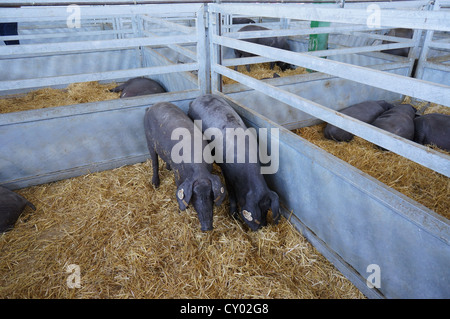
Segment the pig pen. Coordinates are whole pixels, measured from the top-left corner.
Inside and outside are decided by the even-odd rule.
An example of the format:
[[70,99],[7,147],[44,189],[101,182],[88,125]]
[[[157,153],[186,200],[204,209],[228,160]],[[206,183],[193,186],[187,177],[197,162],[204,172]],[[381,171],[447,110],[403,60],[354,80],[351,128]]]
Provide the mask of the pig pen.
[[[16,191],[37,205],[37,212],[25,211],[12,232],[0,236],[1,266],[0,297],[5,298],[331,298],[364,298],[363,294],[329,262],[285,219],[277,226],[272,225],[254,234],[243,224],[229,217],[227,202],[215,210],[214,224],[216,229],[211,233],[201,233],[195,211],[191,208],[181,213],[173,196],[176,188],[173,173],[167,170],[161,160],[160,167],[161,187],[155,190],[150,183],[152,172],[150,159],[146,162],[20,189]],[[7,113],[69,104],[92,102],[92,99],[118,99],[118,93],[109,92],[116,84],[100,84],[96,82],[70,84],[66,89],[42,89],[0,100],[0,112]],[[81,289],[71,289],[66,283],[68,277],[67,266],[77,264],[82,274]],[[216,166],[216,173],[220,175],[220,169]]]
[[[395,77],[398,83],[382,82],[381,89],[367,80],[370,75],[386,81],[386,71],[405,76],[412,72],[413,59],[390,56],[376,51],[396,47],[422,45],[418,38],[380,45],[366,40],[390,39],[364,25],[367,4],[347,4],[342,19],[362,25],[342,25],[312,29],[298,18],[322,20],[320,14],[335,13],[337,5],[304,6],[288,5],[207,5],[208,35],[195,37],[198,44],[183,44],[187,36],[171,37],[173,32],[192,32],[191,25],[200,33],[204,5],[192,4],[161,6],[107,6],[92,12],[96,19],[106,13],[118,16],[101,26],[117,36],[111,43],[92,44],[102,55],[126,44],[133,59],[115,59],[124,63],[145,63],[114,70],[106,68],[93,73],[91,64],[83,75],[59,74],[28,75],[32,80],[10,78],[0,84],[3,94],[22,94],[39,85],[57,87],[83,81],[118,82],[132,76],[156,76],[170,91],[159,95],[34,110],[0,115],[0,132],[18,143],[1,144],[0,183],[33,199],[45,214],[25,212],[12,232],[1,236],[3,247],[11,258],[3,262],[5,294],[18,290],[16,296],[67,297],[147,297],[200,296],[204,297],[351,298],[382,298],[448,296],[449,225],[448,220],[308,142],[289,130],[310,126],[322,120],[336,121],[320,108],[322,104],[337,110],[366,98],[400,99],[402,94],[449,106],[440,93],[442,86],[425,83],[426,90],[420,90],[422,83]],[[228,99],[249,126],[278,128],[280,132],[280,170],[266,179],[280,195],[286,219],[277,226],[270,226],[255,234],[226,216],[226,204],[216,210],[215,231],[209,234],[200,233],[195,214],[191,209],[180,214],[171,201],[161,200],[150,184],[148,154],[140,126],[145,108],[158,101],[171,101],[185,111],[191,99],[210,90]],[[333,32],[346,36],[351,32],[363,38],[363,48],[352,48],[348,42],[335,41],[333,50],[327,52],[330,71],[311,63],[324,52],[311,52],[312,59],[299,59],[300,54],[261,49],[234,39],[244,35],[219,35],[216,21],[241,14],[252,17],[257,12],[265,18],[259,22],[274,29],[269,34],[289,36],[293,51],[304,51],[306,35]],[[282,59],[316,72],[257,81],[232,72],[234,64],[260,63]],[[342,115],[341,125],[365,138],[422,163],[425,147],[415,146],[386,134],[372,131]],[[123,13],[141,14],[159,17],[169,14],[176,22],[151,20],[171,32],[144,41],[151,46],[133,46],[142,42],[128,37],[141,26]],[[413,15],[423,18],[421,7],[430,5],[425,0],[405,3],[378,4],[391,16],[406,15],[414,6]],[[445,176],[447,156],[426,148],[425,165]],[[261,56],[236,61],[226,55],[226,45],[235,45]],[[81,288],[68,289],[68,265],[79,265],[81,273]],[[448,23],[435,23],[438,15],[426,13],[429,21],[407,26],[442,31]],[[369,288],[366,284],[372,264],[381,268],[381,287]],[[299,253],[305,239],[293,231],[296,241],[291,241],[292,224],[315,246],[311,256]],[[46,57],[57,48],[31,47],[24,51],[7,48],[2,54],[30,54],[36,48]],[[61,204],[66,201],[80,203],[85,207],[71,209],[74,222],[68,221]],[[188,282],[180,282],[167,271],[166,265],[190,268],[193,275],[173,269]],[[157,232],[166,236],[166,246],[144,241]],[[156,204],[146,208],[135,206],[150,197]],[[351,68],[351,64],[362,64],[364,73],[348,81],[360,68]],[[141,189],[145,192],[132,203],[127,197]],[[234,248],[233,256],[217,255],[227,247]],[[22,7],[17,10],[26,21],[32,16]],[[221,83],[219,73],[238,83]],[[171,179],[171,173],[162,169],[162,181]],[[245,289],[243,284],[255,283],[255,293]],[[314,101],[312,110],[309,100],[299,102],[296,94]],[[70,44],[63,53],[69,53],[80,45]],[[432,72],[437,61],[424,63]],[[61,8],[59,18],[65,20],[68,12]],[[181,248],[186,238],[190,238],[189,249]],[[396,22],[379,28],[405,26]],[[147,274],[156,278],[154,282],[145,282]],[[25,237],[23,241],[11,239],[15,234]],[[38,199],[50,193],[47,203]],[[211,263],[219,258],[225,262],[219,265]],[[119,226],[112,229],[108,217]],[[26,242],[25,236],[32,236],[35,242]],[[43,265],[45,271],[30,272]],[[336,273],[324,257],[340,271]],[[60,194],[73,194],[65,200]],[[1,18],[13,17],[8,11]],[[85,210],[94,215],[81,216]],[[146,224],[155,225],[155,233]],[[32,36],[18,35],[19,40]],[[280,93],[277,88],[294,94]],[[36,287],[36,282],[49,284]],[[230,286],[237,292],[231,296]],[[76,196],[74,189],[83,191]],[[330,62],[334,56],[339,63]],[[144,32],[139,37],[151,36]]]
[[[19,46],[13,48],[6,46],[0,47],[2,67],[9,72],[2,74],[0,108],[0,184],[16,191],[35,203],[37,212],[25,211],[11,232],[0,235],[0,298],[365,298],[361,292],[283,218],[278,226],[271,225],[256,233],[251,232],[241,223],[228,217],[228,202],[215,209],[214,231],[206,234],[200,231],[196,214],[191,208],[181,213],[174,199],[174,176],[160,163],[161,186],[157,191],[150,185],[151,169],[141,124],[145,108],[159,101],[169,101],[186,110],[188,103],[208,88],[201,78],[205,65],[197,62],[205,59],[199,34],[195,44],[180,45],[187,37],[174,38],[173,31],[191,32],[190,25],[201,27],[198,16],[203,17],[203,4],[187,5],[163,5],[82,7],[83,17],[80,30],[66,29],[64,25],[67,16],[65,7],[45,8],[0,9],[2,21],[19,21]],[[170,93],[123,99],[108,90],[130,77],[148,75],[164,84]],[[160,24],[160,38],[145,36],[149,20]],[[75,265],[80,271],[79,286],[69,280]],[[45,23],[41,28],[32,27],[31,21],[38,16]],[[59,66],[36,70],[35,63]],[[136,47],[138,36],[149,45]],[[158,18],[167,17],[183,21],[176,23]],[[63,35],[69,44],[59,43]],[[109,62],[95,63],[101,57]],[[58,43],[53,47],[45,42]],[[124,47],[116,52],[111,48]],[[73,53],[75,47],[81,52]]]
[[[448,55],[448,2],[411,1],[384,3],[345,3],[344,7],[337,4],[276,4],[212,4],[207,7],[211,15],[209,27],[210,35],[212,92],[233,100],[237,111],[251,127],[279,128],[279,172],[267,176],[270,185],[279,192],[286,214],[310,241],[370,298],[446,298],[450,297],[449,196],[450,158],[448,152],[420,145],[375,128],[337,112],[347,106],[369,100],[385,100],[389,102],[409,102],[420,109],[429,102],[439,112],[446,113],[450,105]],[[288,77],[259,80],[233,69],[235,65],[252,64],[279,60],[311,71]],[[237,32],[220,24],[234,17],[254,17],[256,11],[261,17],[273,20],[270,31]],[[351,143],[323,141],[324,121],[357,135]],[[290,51],[266,47],[242,41],[244,38],[287,36],[291,46]],[[319,51],[308,51],[308,34],[328,35],[328,47]],[[415,31],[412,40],[385,35],[392,28],[411,28]],[[368,5],[375,5],[382,18],[378,26],[368,25]],[[368,288],[366,281],[375,269],[381,270],[379,285]],[[410,49],[407,57],[394,56],[380,51],[406,47]],[[226,53],[236,49],[253,53],[255,57],[236,59]],[[222,77],[230,78],[238,83],[223,85]],[[312,21],[324,22],[323,26],[312,28]],[[377,144],[390,152],[378,151]]]
[[[27,149],[19,150],[11,144],[2,144],[1,183],[8,188],[18,188],[81,175],[98,170],[109,169],[146,160],[146,141],[136,137],[141,133],[128,126],[129,121],[140,122],[146,108],[156,102],[170,101],[185,109],[189,101],[207,90],[205,61],[204,5],[195,4],[75,6],[79,11],[79,26],[73,26],[76,12],[71,6],[44,6],[1,9],[1,21],[6,23],[19,22],[19,36],[2,36],[1,40],[20,40],[20,45],[0,46],[0,64],[3,71],[0,86],[2,111],[9,112],[1,116],[2,139],[12,141],[20,140]],[[145,76],[159,82],[169,92],[133,98],[119,99],[116,93],[107,92],[110,88],[131,78]],[[14,105],[8,101],[11,96],[29,111],[13,113]],[[166,56],[172,51],[184,59],[171,61]],[[25,154],[34,154],[25,163],[21,157]],[[58,99],[44,99],[52,94],[61,95]]]

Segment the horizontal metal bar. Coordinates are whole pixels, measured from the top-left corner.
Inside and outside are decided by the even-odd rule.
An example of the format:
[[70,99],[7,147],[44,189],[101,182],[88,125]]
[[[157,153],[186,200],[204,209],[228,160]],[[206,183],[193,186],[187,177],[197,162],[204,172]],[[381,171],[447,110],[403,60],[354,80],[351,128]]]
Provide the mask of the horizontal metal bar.
[[426,68],[438,70],[450,73],[450,64],[436,63],[429,61],[424,61],[422,65],[423,65],[424,68]]
[[443,49],[450,50],[450,42],[442,42],[432,41],[429,43],[429,47],[437,49]]
[[98,73],[91,73],[51,77],[15,80],[9,81],[0,81],[0,91],[9,90],[29,88],[33,88],[49,86],[82,82],[106,80],[110,80],[120,78],[144,76],[156,75],[168,73],[191,71],[199,69],[199,63],[188,63],[163,66],[130,69],[126,70],[111,71]]
[[[274,59],[257,56],[254,57],[236,58],[225,59],[222,61],[222,65],[227,66],[245,65],[250,64],[263,63],[277,61]],[[323,50],[321,51],[317,51],[305,52],[305,54],[317,56],[328,56],[342,54],[335,50],[334,54],[328,54],[328,52],[333,50]],[[403,58],[402,60],[399,59],[398,61],[399,68],[404,67],[409,67],[409,65],[405,65],[405,62],[401,62],[405,59],[407,64],[408,62],[407,58]],[[362,50],[361,52],[353,52],[356,53],[370,53]],[[381,58],[380,56],[375,58]],[[316,53],[313,52],[320,52]],[[380,53],[383,54],[385,53]]]
[[[196,53],[179,45],[175,44],[171,45],[167,45],[167,47],[189,58],[195,61],[197,61],[197,57]],[[143,30],[143,33],[149,36],[155,37],[159,37],[157,35],[153,33],[146,30]]]
[[276,60],[268,58],[256,56],[255,57],[235,58],[225,59],[222,61],[222,65],[227,66],[243,65],[261,63],[271,62],[276,61]]
[[[55,4],[59,5],[64,4],[98,4],[102,5],[109,4],[121,4],[126,3],[135,4],[139,4],[160,3],[164,1],[160,0],[91,0],[2,0],[2,3],[10,5],[42,5]],[[426,4],[429,2],[424,0],[419,1],[406,1],[402,2],[398,1],[394,2],[385,2],[388,0],[345,0],[345,6],[359,5],[366,4],[371,2],[378,3],[382,6],[391,7],[399,6],[404,7],[408,7],[417,6],[417,4]],[[213,1],[197,0],[170,0],[171,3],[185,2],[200,3],[211,2]],[[301,3],[311,4],[318,1],[316,0],[302,0]],[[298,0],[283,0],[287,3],[291,2],[296,3],[301,2]],[[234,0],[231,2],[248,2],[248,0]],[[273,0],[260,0],[261,3],[268,2],[273,2]],[[325,3],[323,5],[337,6],[337,4]],[[408,3],[412,2],[412,4]]]
[[123,49],[142,46],[165,45],[169,44],[192,43],[197,41],[197,35],[185,35],[167,36],[155,38],[144,37],[128,39],[102,40],[92,41],[63,42],[59,43],[35,44],[12,46],[4,46],[0,47],[0,56],[8,56],[9,59],[13,55],[27,55],[25,54],[36,55],[53,52],[58,54],[85,51],[96,51],[118,49]]
[[179,31],[188,34],[195,32],[195,27],[191,27],[185,26],[159,18],[156,18],[147,16],[143,16],[143,20],[160,25],[169,28],[169,29]]
[[370,46],[358,47],[344,48],[321,50],[305,52],[305,54],[313,56],[329,56],[347,54],[354,54],[366,52],[371,52],[384,50],[402,48],[411,47],[415,46],[413,41],[409,41],[408,43],[399,43],[385,44]]
[[193,89],[174,92],[169,92],[144,96],[138,96],[130,98],[120,99],[116,99],[105,101],[77,104],[77,106],[84,106],[82,107],[74,107],[73,105],[69,105],[30,110],[21,112],[21,116],[18,117],[15,112],[9,113],[5,113],[0,116],[0,126],[12,125],[22,123],[38,121],[44,119],[46,120],[99,112],[109,111],[128,108],[137,107],[144,105],[150,105],[159,102],[171,102],[179,100],[193,99],[199,96],[200,92],[198,89]]
[[[413,1],[407,0],[400,0],[396,1],[396,0],[391,1],[387,0],[373,1],[352,1],[346,0],[345,3],[344,8],[355,9],[366,9],[368,5],[372,3],[378,6],[383,9],[387,9],[410,8],[420,8],[428,5],[430,1],[428,0]],[[338,4],[326,3],[321,3],[319,4],[315,3],[313,4],[306,4],[306,6],[314,6],[319,5],[324,7],[326,6],[331,7],[335,7],[335,8],[339,7]]]
[[[128,14],[137,15],[147,14],[151,16],[165,15],[172,16],[177,16],[179,12],[188,13],[194,16],[196,11],[203,5],[200,3],[180,3],[178,4],[170,4],[160,5],[156,4],[132,5],[112,5],[90,6],[80,6],[80,13],[83,18],[88,18],[92,16],[112,16],[118,15],[120,16]],[[67,17],[72,13],[67,11],[67,6],[49,6],[45,7],[33,7],[11,8],[0,8],[0,20],[9,19],[20,21],[30,21],[30,19],[44,19],[52,17],[56,18]]]
[[[409,60],[408,57],[399,56],[385,53],[383,52],[379,52],[373,51],[375,52],[362,52],[359,54],[366,56],[384,60],[391,61],[403,62]],[[337,48],[350,48],[352,47],[341,45],[332,44]]]
[[395,42],[408,42],[412,40],[408,38],[383,35],[374,33],[354,32],[352,33],[346,31],[345,35],[357,36],[366,38],[370,38],[379,40]]
[[450,87],[445,85],[411,78],[399,75],[379,71],[364,67],[312,56],[304,53],[294,52],[279,49],[234,39],[213,35],[211,39],[214,43],[233,48],[238,49],[269,58],[274,58],[278,60],[339,77],[398,93],[421,99],[446,106],[450,106]]
[[23,35],[9,36],[0,36],[0,41],[17,40],[27,40],[48,39],[61,38],[74,37],[99,36],[107,35],[128,34],[134,34],[133,30],[129,29],[122,29],[120,30],[115,30],[93,31],[86,31],[80,32],[76,31],[72,32],[65,32],[45,33],[27,34]]
[[223,35],[232,38],[238,39],[259,38],[269,37],[288,36],[307,35],[311,34],[332,33],[336,33],[358,31],[368,31],[381,30],[381,28],[377,29],[370,28],[365,25],[347,25],[343,26],[321,27],[313,28],[309,28],[296,29],[292,28],[288,29],[282,29],[274,30],[276,29],[257,31],[233,32],[223,33]]
[[428,61],[435,63],[441,63],[450,62],[450,54],[444,56],[440,56],[428,58]]
[[[315,6],[307,6],[286,4],[211,4],[208,7],[209,12],[214,12],[226,14],[235,14],[250,15],[257,12],[259,16],[266,17],[273,17],[293,19],[347,23],[356,24],[367,24],[369,20],[370,22],[372,11],[364,9],[332,8],[326,8],[319,5]],[[393,9],[382,9],[380,15],[380,23],[379,27],[420,29],[442,31],[450,31],[450,19],[448,19],[448,13],[437,11],[425,11]]]
[[450,156],[415,143],[385,131],[319,104],[255,79],[217,64],[212,64],[212,71],[219,73],[265,94],[282,102],[290,105],[317,118],[341,128],[363,138],[364,139],[429,168],[450,178]]

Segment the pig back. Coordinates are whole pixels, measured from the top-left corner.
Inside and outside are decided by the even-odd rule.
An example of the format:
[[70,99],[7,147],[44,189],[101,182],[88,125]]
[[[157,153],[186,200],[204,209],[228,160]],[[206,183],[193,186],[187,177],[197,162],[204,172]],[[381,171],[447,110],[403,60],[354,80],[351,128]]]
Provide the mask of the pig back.
[[[164,161],[174,165],[171,154],[175,145],[182,142],[190,143],[190,161],[182,164],[188,165],[193,164],[201,164],[198,160],[194,162],[194,151],[197,150],[199,145],[194,145],[194,143],[200,143],[202,152],[208,146],[207,143],[203,138],[202,132],[195,126],[193,121],[179,108],[174,104],[167,102],[160,102],[147,109],[144,120],[144,126],[147,139],[152,145],[157,153]],[[183,148],[183,151],[189,151],[189,148]],[[204,163],[202,155],[201,162]]]

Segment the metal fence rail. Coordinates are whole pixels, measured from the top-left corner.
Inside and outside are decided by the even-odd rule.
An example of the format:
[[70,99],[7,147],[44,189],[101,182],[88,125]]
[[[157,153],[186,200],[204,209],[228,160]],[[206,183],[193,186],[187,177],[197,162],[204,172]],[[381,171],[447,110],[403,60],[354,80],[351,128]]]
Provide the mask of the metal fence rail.
[[[169,73],[198,72],[198,89],[203,92],[208,86],[206,79],[205,65],[206,55],[205,45],[204,4],[171,4],[163,6],[153,4],[136,6],[132,5],[96,6],[79,6],[79,27],[69,26],[72,11],[70,7],[42,7],[0,8],[0,23],[17,22],[34,29],[24,35],[6,36],[0,37],[1,41],[20,40],[20,45],[0,46],[0,63],[7,63],[16,59],[43,58],[39,64],[56,56],[73,55],[82,60],[83,54],[122,51],[136,52],[126,68],[107,70],[81,72],[77,74],[62,74],[55,70],[53,75],[13,78],[7,73],[0,75],[0,91],[19,90],[78,82],[121,79],[139,76],[148,76]],[[172,63],[168,65],[147,67],[142,58],[144,51],[166,46],[188,55],[193,61],[189,63]],[[175,20],[168,21],[169,18],[192,21],[192,26],[188,26]],[[185,43],[196,47],[195,51],[182,50]]]
[[[396,47],[411,47],[418,44],[419,36],[418,32],[412,40],[399,39],[398,43],[368,47],[343,48],[319,51],[313,53],[293,52],[242,41],[241,38],[251,38],[263,36],[293,34],[296,30],[287,30],[248,32],[243,36],[232,33],[220,35],[219,26],[222,20],[218,15],[250,15],[255,12],[262,16],[283,19],[302,19],[345,23],[358,28],[367,21],[369,12],[360,8],[352,9],[309,5],[305,6],[286,4],[267,5],[263,4],[210,4],[208,8],[210,15],[211,75],[213,92],[221,92],[219,75],[224,75],[249,87],[298,109],[326,122],[330,123],[442,174],[450,178],[450,157],[442,153],[412,142],[351,118],[322,105],[283,90],[267,83],[253,79],[229,68],[224,67],[258,61],[262,56],[269,61],[282,61],[345,79],[435,103],[450,107],[450,87],[442,84],[425,81],[378,70],[321,58],[313,55],[324,56],[336,54],[355,54]],[[450,31],[450,21],[447,13],[434,10],[420,10],[427,7],[428,2],[416,1],[416,10],[399,9],[403,3],[392,3],[388,9],[381,8],[381,21],[380,28],[400,27],[436,31]],[[259,56],[239,62],[235,59],[222,62],[219,50],[222,46],[249,52]],[[300,35],[305,30],[297,30]],[[327,27],[327,33],[333,27]],[[333,32],[340,32],[337,27]],[[317,28],[317,32],[325,32]]]
[[[450,51],[444,56],[438,59],[428,59],[430,49],[444,50],[450,50],[450,40],[448,36],[441,39],[435,39],[435,30],[428,30],[426,33],[422,51],[419,58],[418,62],[417,71],[417,78],[424,79],[424,73],[426,68],[446,72],[450,72],[450,65],[443,62],[450,61]],[[446,0],[441,0],[438,4],[433,7],[434,11],[440,10],[440,12],[445,12],[448,16],[450,13],[450,1]],[[450,79],[447,79],[447,83],[450,83]]]

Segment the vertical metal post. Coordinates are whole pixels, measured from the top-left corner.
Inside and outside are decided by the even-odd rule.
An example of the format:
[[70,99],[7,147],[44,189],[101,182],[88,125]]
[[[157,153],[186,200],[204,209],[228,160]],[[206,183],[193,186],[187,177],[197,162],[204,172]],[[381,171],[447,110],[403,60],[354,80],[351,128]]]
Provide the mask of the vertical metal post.
[[196,14],[196,22],[197,44],[197,62],[199,63],[198,78],[198,86],[203,95],[211,92],[211,86],[209,77],[210,71],[209,49],[207,45],[207,32],[205,20],[207,13],[205,9],[205,5],[203,4]]
[[[429,29],[426,33],[421,53],[418,61],[416,73],[415,78],[420,79],[422,79],[424,71],[424,64],[426,64],[427,57],[429,49],[429,45],[432,40],[434,35],[434,31]],[[435,11],[440,9],[440,7],[439,0],[435,0],[434,3],[430,3],[429,10]]]
[[414,30],[413,37],[414,43],[414,47],[411,47],[408,54],[409,64],[407,76],[414,76],[413,72],[414,70],[414,66],[419,55],[420,44],[422,35],[422,30]]
[[[209,12],[209,26],[208,30],[210,49],[211,65],[221,64],[220,57],[220,49],[218,44],[214,44],[212,40],[214,34],[219,34],[220,18],[220,13],[215,13]],[[220,74],[211,69],[211,92],[213,93],[222,91],[221,76]]]
[[231,27],[233,23],[232,22],[232,15],[228,14],[224,15],[223,14],[224,25],[226,25],[226,30],[223,26],[222,29],[222,33],[225,32],[231,32]]
[[280,21],[281,29],[288,29],[289,27],[289,25],[290,19],[285,18],[281,18]]
[[[328,34],[310,34],[309,37],[308,51],[312,51],[327,50],[328,48]],[[330,26],[330,22],[316,21],[311,21],[311,25],[310,23],[311,28],[318,27],[326,27]],[[313,2],[321,2],[325,0],[323,0],[317,0]],[[313,72],[313,70],[307,69],[308,72]]]
[[[134,37],[142,37],[142,35],[143,35],[140,21],[140,17],[138,15],[134,15],[130,17],[131,19],[131,23]],[[138,46],[135,50],[137,59],[136,60],[138,61],[136,67],[142,67],[144,66],[143,59],[142,46]]]

